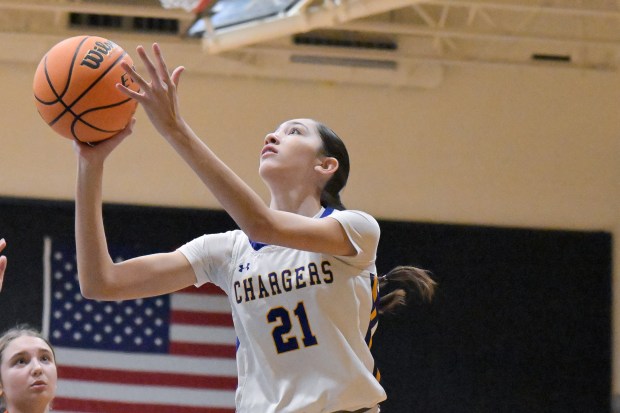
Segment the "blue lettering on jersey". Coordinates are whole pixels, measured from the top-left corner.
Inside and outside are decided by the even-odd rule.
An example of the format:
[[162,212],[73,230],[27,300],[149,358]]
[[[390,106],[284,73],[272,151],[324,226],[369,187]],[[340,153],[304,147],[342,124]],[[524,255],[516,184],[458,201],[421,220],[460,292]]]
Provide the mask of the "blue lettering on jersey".
[[[233,286],[234,297],[237,304],[262,299],[312,286],[334,283],[334,276],[331,270],[331,264],[328,260],[324,260],[319,265],[313,262],[297,267],[293,270],[285,269],[278,272],[274,271],[269,273],[265,276],[260,274],[256,275],[250,275],[240,280],[234,281]],[[249,270],[249,264],[239,266],[239,272]]]

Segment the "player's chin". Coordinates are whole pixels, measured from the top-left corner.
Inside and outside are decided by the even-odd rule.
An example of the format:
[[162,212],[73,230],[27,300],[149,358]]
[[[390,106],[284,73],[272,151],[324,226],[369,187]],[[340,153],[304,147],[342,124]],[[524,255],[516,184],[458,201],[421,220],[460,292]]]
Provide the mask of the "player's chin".
[[271,178],[277,178],[280,173],[281,175],[281,167],[274,159],[266,158],[261,158],[260,160],[258,172],[262,179],[267,181]]

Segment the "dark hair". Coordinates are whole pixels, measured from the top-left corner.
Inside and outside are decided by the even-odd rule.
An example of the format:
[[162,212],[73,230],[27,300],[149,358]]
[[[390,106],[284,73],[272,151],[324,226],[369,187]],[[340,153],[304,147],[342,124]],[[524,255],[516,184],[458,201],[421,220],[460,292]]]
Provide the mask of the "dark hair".
[[[24,336],[36,337],[44,341],[49,347],[55,360],[56,357],[54,349],[48,339],[43,336],[39,331],[25,324],[21,324],[7,330],[0,336],[0,366],[2,363],[4,352],[10,343],[17,338]],[[5,406],[4,393],[0,397],[0,412],[4,411]],[[0,375],[0,383],[2,379]]]
[[428,271],[412,266],[397,266],[384,275],[380,277],[379,288],[380,295],[379,304],[379,314],[394,313],[405,306],[412,299],[412,295],[422,302],[429,302],[432,300],[437,284],[431,277]]
[[330,207],[339,210],[346,210],[340,198],[340,192],[345,186],[348,179],[350,168],[350,164],[348,152],[344,143],[334,131],[322,123],[315,121],[318,132],[323,144],[323,154],[334,158],[338,161],[339,165],[338,169],[326,184],[321,194],[321,205],[324,207]]

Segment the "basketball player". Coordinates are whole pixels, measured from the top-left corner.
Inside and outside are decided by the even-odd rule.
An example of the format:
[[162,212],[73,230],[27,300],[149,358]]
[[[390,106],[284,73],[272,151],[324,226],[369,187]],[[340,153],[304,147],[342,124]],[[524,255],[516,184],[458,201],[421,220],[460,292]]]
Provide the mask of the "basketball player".
[[[7,265],[7,257],[3,255],[0,255],[0,292],[2,289],[2,287],[4,275]],[[3,237],[1,240],[0,238],[0,252],[2,252],[6,245],[6,241]]]
[[[228,294],[238,341],[237,360],[239,382],[236,397],[237,413],[306,412],[378,412],[380,402],[386,398],[370,350],[377,322],[379,278],[375,266],[379,227],[375,219],[362,211],[345,210],[339,194],[348,180],[349,160],[345,145],[332,130],[312,119],[287,120],[265,136],[260,158],[259,174],[269,188],[272,198],[269,206],[204,144],[181,118],[176,91],[183,68],[176,68],[170,76],[159,48],[154,44],[155,65],[141,46],[137,50],[151,79],[147,81],[129,66],[124,66],[141,88],[139,94],[119,85],[119,89],[140,103],[158,131],[197,174],[239,226],[239,230],[202,236],[169,253],[139,257],[115,264],[108,253],[102,217],[102,183],[104,159],[132,131],[133,123],[117,136],[93,147],[74,142],[78,157],[78,175],[76,199],[76,231],[78,274],[83,294],[90,298],[105,300],[128,299],[169,293],[194,284],[214,283]],[[410,267],[399,267],[383,280],[401,282],[402,287],[382,298],[383,310],[389,310],[403,301],[406,287],[430,299],[435,285],[426,272]]]
[[55,395],[57,379],[57,371],[54,352],[49,342],[37,331],[24,326],[19,326],[9,330],[0,337],[0,412],[21,413],[46,413],[50,411],[50,404]]

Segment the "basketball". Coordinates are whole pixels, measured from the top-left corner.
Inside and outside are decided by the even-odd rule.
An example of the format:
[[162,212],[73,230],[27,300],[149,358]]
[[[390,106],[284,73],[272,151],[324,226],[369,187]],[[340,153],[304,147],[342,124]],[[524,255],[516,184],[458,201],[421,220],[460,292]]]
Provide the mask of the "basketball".
[[115,84],[120,83],[133,90],[139,90],[138,86],[120,64],[124,61],[133,66],[132,58],[116,43],[101,37],[84,35],[68,38],[53,46],[40,61],[34,77],[33,88],[36,107],[43,120],[56,132],[66,138],[83,142],[97,142],[111,137],[127,126],[135,111],[137,102],[116,89]]

